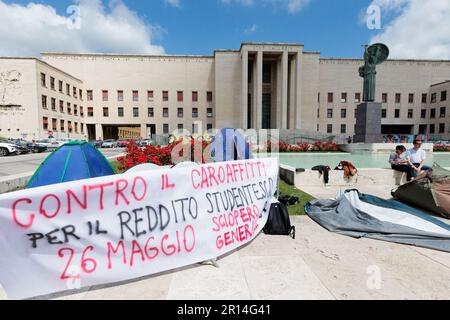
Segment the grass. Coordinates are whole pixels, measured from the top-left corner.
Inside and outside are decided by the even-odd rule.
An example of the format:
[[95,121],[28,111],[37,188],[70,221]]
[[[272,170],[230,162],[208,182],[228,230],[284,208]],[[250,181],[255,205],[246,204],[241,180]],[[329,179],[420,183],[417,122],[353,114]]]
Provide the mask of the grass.
[[298,189],[294,186],[290,186],[285,182],[281,180],[280,179],[280,184],[279,186],[281,195],[295,196],[299,198],[299,204],[291,206],[288,207],[289,213],[289,214],[293,216],[298,215],[305,215],[304,206],[308,201],[314,200],[316,199],[312,196]]
[[[290,215],[303,215],[305,214],[304,210],[304,206],[307,202],[315,199],[314,197],[300,190],[293,186],[288,185],[288,184],[281,180],[280,181],[280,193],[283,195],[295,196],[299,198],[300,201],[299,204],[287,207]],[[118,169],[119,162],[115,161],[110,161],[110,163],[117,175],[123,172]]]

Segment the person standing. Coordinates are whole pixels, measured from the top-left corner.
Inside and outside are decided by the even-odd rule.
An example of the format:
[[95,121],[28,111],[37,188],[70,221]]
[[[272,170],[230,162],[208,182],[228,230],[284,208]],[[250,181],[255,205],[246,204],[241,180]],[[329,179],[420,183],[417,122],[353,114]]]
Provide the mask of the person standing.
[[417,177],[420,173],[422,170],[427,171],[432,171],[431,167],[425,164],[426,158],[426,153],[422,148],[423,141],[416,139],[413,143],[414,147],[411,149],[407,151],[407,159],[412,163],[413,167],[413,174],[412,172],[413,177]]
[[400,145],[396,147],[396,151],[390,155],[389,162],[391,164],[391,168],[396,171],[403,172],[407,173],[407,182],[411,181],[411,180],[414,175],[415,169],[413,169],[413,164],[403,155],[406,151],[406,147],[402,146],[404,145]]

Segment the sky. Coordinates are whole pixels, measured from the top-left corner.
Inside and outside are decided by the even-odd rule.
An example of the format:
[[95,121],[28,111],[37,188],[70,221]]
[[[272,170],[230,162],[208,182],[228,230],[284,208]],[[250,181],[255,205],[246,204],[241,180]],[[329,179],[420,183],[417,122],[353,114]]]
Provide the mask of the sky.
[[363,55],[362,45],[378,42],[386,43],[391,48],[391,58],[450,59],[450,0],[36,0],[32,2],[24,0],[0,0],[0,56],[39,56],[40,52],[79,52],[102,53],[164,54],[214,55],[214,49],[239,49],[240,42],[286,42],[303,43],[307,51],[320,51],[323,57],[357,58]]

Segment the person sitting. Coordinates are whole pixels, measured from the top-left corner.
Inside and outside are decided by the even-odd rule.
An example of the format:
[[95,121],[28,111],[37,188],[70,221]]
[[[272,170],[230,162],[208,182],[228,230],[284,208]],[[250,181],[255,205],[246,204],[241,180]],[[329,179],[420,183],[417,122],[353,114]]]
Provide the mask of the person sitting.
[[407,174],[407,182],[411,181],[412,177],[414,176],[413,173],[415,171],[412,164],[406,157],[402,156],[406,151],[406,147],[402,145],[400,145],[396,147],[396,151],[390,155],[389,160],[390,165],[391,163],[391,168],[396,171],[403,172]]
[[413,143],[414,147],[411,149],[407,151],[407,158],[412,164],[413,171],[412,174],[413,177],[417,177],[421,172],[422,171],[432,171],[432,167],[425,165],[426,156],[426,152],[421,148],[423,144],[421,140],[416,139]]

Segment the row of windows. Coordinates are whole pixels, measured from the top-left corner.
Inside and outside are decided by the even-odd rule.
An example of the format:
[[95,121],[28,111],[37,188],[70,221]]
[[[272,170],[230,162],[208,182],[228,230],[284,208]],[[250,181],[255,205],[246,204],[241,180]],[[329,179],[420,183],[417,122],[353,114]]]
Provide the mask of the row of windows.
[[[445,118],[446,116],[446,107],[441,107],[439,110],[439,118]],[[436,108],[432,108],[431,110],[430,108],[429,118],[431,119],[435,119],[436,117]],[[408,109],[407,114],[407,118],[411,119],[414,118],[414,109]],[[347,109],[341,109],[340,112],[340,116],[342,119],[347,118]],[[332,109],[327,109],[327,118],[329,119],[333,118],[334,110]],[[395,109],[394,112],[394,117],[396,118],[400,118],[401,110],[402,109]],[[421,118],[423,119],[427,118],[427,109],[421,109]],[[386,118],[388,110],[386,109],[382,109],[382,118]],[[320,109],[317,109],[317,118],[320,118]],[[357,109],[354,110],[355,114],[355,118],[357,114]]]
[[[132,93],[132,102],[138,102],[140,98],[139,90],[133,90]],[[124,102],[124,90],[117,90],[117,102]],[[199,95],[198,91],[191,91],[191,98],[192,102],[198,102],[199,98]],[[102,101],[106,102],[109,101],[109,90],[102,90]],[[162,91],[162,102],[169,102],[169,91]],[[184,91],[177,91],[177,102],[184,102]],[[206,94],[206,100],[209,104],[213,102],[213,93],[209,91]],[[147,91],[147,101],[152,102],[154,99],[154,91]],[[87,90],[87,101],[93,101],[93,90]]]
[[[170,124],[163,124],[163,134],[169,134],[171,129],[169,125]],[[190,132],[195,133],[201,131],[200,129],[199,131],[199,125],[197,124],[192,124],[192,131]],[[184,124],[178,124],[177,126],[177,130],[184,130]],[[211,130],[213,129],[213,125],[211,124],[207,124],[207,130]]]
[[[147,108],[147,116],[151,118],[153,118],[155,113],[154,114],[154,109],[154,107]],[[199,116],[199,112],[198,108],[192,108],[192,118],[198,118]],[[165,118],[169,118],[169,108],[163,108],[162,112],[162,116]],[[182,108],[178,108],[177,113],[177,117],[179,118],[183,118],[184,116],[184,109]],[[103,111],[103,117],[109,117],[110,115],[109,108],[104,106]],[[133,110],[133,117],[138,117],[140,116],[139,107],[134,107]],[[211,108],[207,108],[207,110],[206,114],[207,118],[212,118],[213,116],[213,109]],[[120,107],[117,109],[118,113],[118,117],[124,117],[124,107]],[[91,114],[88,109],[88,117],[94,117],[93,110],[91,110],[92,112]]]
[[[77,87],[73,86],[72,87],[69,83],[65,83],[65,94],[69,96],[72,96],[77,99],[79,94],[80,101],[81,100],[83,100],[83,93],[82,89],[77,89]],[[47,76],[45,73],[41,73],[41,86],[45,88],[47,88]],[[54,77],[50,76],[50,89],[56,91],[56,80]],[[63,81],[59,80],[58,81],[58,90],[60,93],[64,93],[64,85]]]
[[[73,122],[72,124],[72,121],[59,120],[59,127],[58,124],[58,119],[51,118],[51,124],[48,117],[43,117],[43,129],[46,131],[55,131],[66,132],[66,128],[67,132],[71,133],[76,132],[74,133],[79,133],[79,128],[82,134],[84,133],[84,125],[83,123]],[[67,123],[67,129],[66,127],[66,122]]]
[[[340,103],[348,103],[348,94],[344,91],[341,95]],[[415,94],[411,92],[408,96],[408,103],[412,105],[415,101]],[[402,100],[402,93],[395,93],[395,103],[400,104]],[[354,98],[354,103],[361,103],[361,93],[355,93]],[[442,91],[440,94],[440,101],[447,101],[447,91]],[[334,93],[330,92],[328,93],[327,102],[330,103],[334,103]],[[388,103],[388,93],[382,93],[381,99],[382,103]],[[423,92],[421,102],[424,104],[426,104],[428,100],[428,94]],[[433,93],[431,96],[431,103],[437,103],[437,93]],[[320,92],[318,95],[318,101],[320,104]]]
[[[436,128],[435,124],[425,125],[419,125],[419,134],[435,134],[436,132]],[[446,124],[444,123],[440,123],[438,127],[438,133],[442,134],[447,132],[446,131]],[[346,134],[347,132],[347,125],[345,124],[341,124],[340,127],[340,133],[342,134]],[[327,124],[327,133],[332,135],[333,131],[333,124]],[[321,126],[317,125],[317,131],[319,131],[320,127]],[[428,126],[429,130],[427,132],[427,128]]]
[[[77,104],[73,104],[73,106],[70,102],[66,102],[66,103],[62,100],[58,100],[58,106],[56,98],[50,98],[50,106],[51,110],[56,112],[65,113],[67,112],[68,115],[72,115],[72,114],[76,116],[84,117],[84,110],[83,106],[78,106]],[[49,108],[48,101],[48,97],[44,95],[42,95],[41,100],[41,104],[43,109],[48,110]]]

